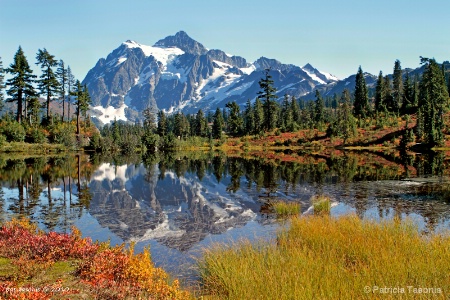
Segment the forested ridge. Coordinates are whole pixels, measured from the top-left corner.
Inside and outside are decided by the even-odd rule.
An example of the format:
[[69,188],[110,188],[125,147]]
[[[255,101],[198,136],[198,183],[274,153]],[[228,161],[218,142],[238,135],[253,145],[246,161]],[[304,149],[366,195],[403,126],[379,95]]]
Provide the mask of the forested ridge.
[[[90,99],[88,88],[73,77],[70,67],[62,60],[58,60],[45,49],[39,49],[36,55],[36,65],[40,66],[41,76],[34,75],[23,50],[19,47],[10,66],[4,69],[0,58],[0,109],[8,102],[14,103],[15,112],[4,112],[0,120],[0,145],[8,142],[49,143],[62,144],[69,149],[83,148],[98,151],[115,151],[126,152],[166,150],[180,148],[216,147],[227,144],[227,140],[240,138],[243,146],[251,146],[253,140],[263,140],[269,136],[275,136],[273,143],[265,142],[263,146],[300,146],[326,139],[330,141],[326,146],[371,146],[399,139],[392,145],[405,149],[416,144],[429,148],[445,146],[448,124],[450,77],[448,61],[441,64],[432,59],[420,57],[424,68],[423,74],[411,76],[401,68],[400,60],[395,61],[392,76],[385,76],[380,72],[374,89],[369,91],[362,68],[358,68],[354,90],[346,89],[340,94],[325,97],[316,89],[314,102],[287,95],[281,99],[277,98],[270,69],[266,69],[259,82],[260,90],[254,99],[248,99],[245,107],[241,107],[235,102],[228,102],[225,107],[205,112],[200,109],[196,114],[184,114],[180,112],[169,115],[152,107],[147,107],[143,113],[144,119],[142,123],[131,124],[116,120],[97,131],[88,114]],[[286,133],[300,133],[288,141],[275,138]],[[52,112],[52,104],[60,108]],[[364,132],[370,132],[371,136],[365,137]],[[5,73],[10,76],[5,82]],[[381,137],[377,132],[383,132]]]

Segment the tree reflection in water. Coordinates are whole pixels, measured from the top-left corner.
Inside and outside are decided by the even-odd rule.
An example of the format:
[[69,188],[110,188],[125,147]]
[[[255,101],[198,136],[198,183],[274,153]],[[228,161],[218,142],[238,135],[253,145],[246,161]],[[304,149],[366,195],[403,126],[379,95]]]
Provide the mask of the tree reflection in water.
[[[325,154],[297,153],[291,151],[269,160],[265,153],[242,159],[241,154],[228,157],[222,152],[186,152],[154,153],[141,156],[89,156],[82,154],[52,157],[0,158],[0,181],[3,188],[0,194],[1,220],[21,215],[37,221],[46,230],[68,231],[73,223],[88,214],[124,241],[154,239],[167,246],[184,251],[211,234],[222,234],[230,228],[243,226],[252,220],[264,225],[271,220],[260,216],[266,200],[279,199],[302,202],[302,212],[309,208],[311,196],[315,194],[327,194],[335,201],[344,204],[364,219],[369,211],[379,218],[392,217],[403,218],[410,215],[422,216],[427,231],[431,231],[450,218],[449,159],[442,153],[433,152],[422,154],[370,152],[349,152]],[[295,160],[282,160],[285,156],[295,156]]]

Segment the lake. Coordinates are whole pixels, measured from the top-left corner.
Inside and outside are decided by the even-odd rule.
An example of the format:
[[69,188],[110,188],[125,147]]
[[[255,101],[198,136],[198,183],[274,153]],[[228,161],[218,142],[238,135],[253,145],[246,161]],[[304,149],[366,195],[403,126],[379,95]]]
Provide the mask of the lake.
[[302,214],[312,214],[311,197],[323,193],[332,199],[331,214],[335,216],[353,213],[364,219],[410,219],[425,233],[450,230],[450,176],[449,158],[443,153],[408,154],[404,153],[375,151],[345,151],[331,150],[319,153],[286,150],[277,152],[237,152],[226,155],[220,152],[178,152],[127,157],[78,154],[49,157],[0,155],[0,222],[19,216],[25,216],[38,223],[40,228],[49,231],[68,232],[73,224],[80,229],[83,236],[102,241],[110,240],[111,244],[134,243],[137,252],[150,245],[153,261],[181,279],[194,277],[193,267],[202,250],[217,242],[229,244],[245,238],[252,240],[263,239],[270,242],[284,223],[267,211],[266,202],[277,199],[300,202]]

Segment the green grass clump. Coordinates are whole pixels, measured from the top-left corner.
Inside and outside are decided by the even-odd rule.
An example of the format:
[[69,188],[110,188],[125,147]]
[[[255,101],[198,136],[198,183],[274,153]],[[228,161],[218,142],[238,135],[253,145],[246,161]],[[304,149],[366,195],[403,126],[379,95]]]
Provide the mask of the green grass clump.
[[317,215],[328,215],[330,214],[331,206],[331,201],[329,197],[321,195],[317,196],[315,196],[312,198],[312,202],[314,210],[314,214]]
[[277,201],[272,204],[272,206],[274,211],[278,218],[285,218],[293,216],[298,215],[300,211],[300,203],[296,202]]
[[[210,299],[430,299],[446,299],[450,294],[450,236],[435,235],[423,237],[414,226],[393,221],[380,222],[362,221],[355,216],[346,216],[338,218],[310,216],[292,219],[290,228],[280,233],[275,244],[252,244],[246,241],[230,247],[218,246],[206,251],[199,265],[205,295]],[[404,294],[372,292],[374,287],[402,287],[406,290]],[[408,291],[408,286],[416,288],[435,288],[435,294],[426,293],[418,294]],[[368,286],[372,291],[366,292]]]

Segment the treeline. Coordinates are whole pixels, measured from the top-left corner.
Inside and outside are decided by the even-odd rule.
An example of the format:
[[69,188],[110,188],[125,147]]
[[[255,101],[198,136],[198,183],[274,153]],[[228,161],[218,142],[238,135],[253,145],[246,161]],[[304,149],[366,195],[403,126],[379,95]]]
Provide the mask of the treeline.
[[[297,100],[294,96],[285,95],[281,103],[278,102],[270,70],[266,70],[264,76],[259,82],[261,88],[254,102],[248,100],[243,110],[236,102],[230,102],[222,109],[218,108],[213,112],[204,113],[201,109],[195,114],[186,115],[181,112],[168,116],[162,111],[155,113],[148,109],[144,112],[145,120],[143,127],[137,129],[138,125],[126,125],[115,122],[102,130],[103,137],[109,139],[110,143],[130,148],[129,142],[140,143],[150,150],[174,148],[180,140],[194,141],[197,146],[223,142],[226,136],[237,137],[248,135],[262,135],[268,132],[293,132],[303,129],[316,129],[326,132],[326,136],[332,138],[342,138],[345,145],[350,138],[355,137],[358,128],[367,128],[375,123],[379,128],[393,125],[388,123],[401,117],[407,121],[400,146],[404,148],[414,142],[421,143],[428,148],[443,145],[446,128],[443,115],[449,110],[449,97],[450,81],[449,74],[445,69],[445,64],[438,64],[434,59],[420,58],[425,70],[421,77],[417,76],[412,77],[403,71],[399,60],[395,61],[393,76],[383,76],[381,71],[371,98],[361,66],[356,75],[354,92],[345,89],[340,96],[335,94],[331,97],[323,97],[317,89],[314,101]],[[410,129],[408,125],[414,118],[418,121],[414,128]],[[140,139],[132,136],[137,131],[140,135]]]
[[[62,60],[58,60],[45,49],[39,49],[36,55],[36,65],[40,66],[42,72],[39,78],[34,74],[20,45],[9,68],[4,68],[0,57],[0,110],[4,109],[4,103],[10,102],[15,104],[16,109],[15,113],[5,112],[0,120],[0,144],[5,141],[14,142],[26,141],[33,143],[40,143],[49,142],[62,143],[69,147],[83,140],[82,131],[82,116],[86,121],[90,120],[87,113],[91,101],[87,87],[74,77],[70,68]],[[58,115],[51,112],[51,102],[58,102],[62,107],[62,114]],[[71,106],[75,106],[75,121],[71,112]],[[92,129],[89,121],[84,127],[84,132],[88,128]],[[11,76],[8,80],[4,80],[5,73]],[[40,102],[40,97],[45,99],[44,103]],[[4,96],[4,89],[6,93],[6,100]]]

